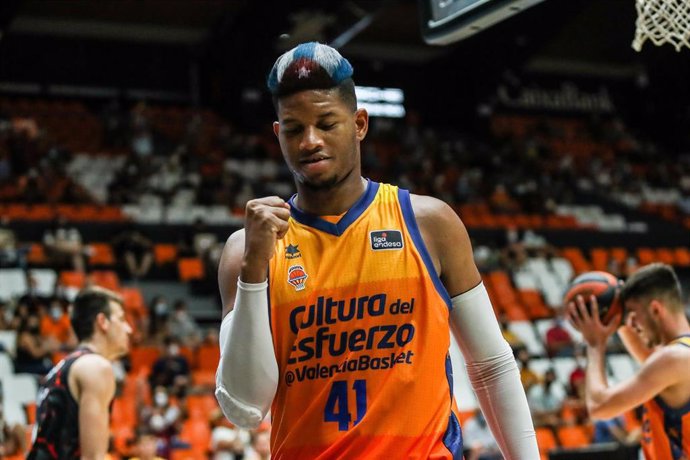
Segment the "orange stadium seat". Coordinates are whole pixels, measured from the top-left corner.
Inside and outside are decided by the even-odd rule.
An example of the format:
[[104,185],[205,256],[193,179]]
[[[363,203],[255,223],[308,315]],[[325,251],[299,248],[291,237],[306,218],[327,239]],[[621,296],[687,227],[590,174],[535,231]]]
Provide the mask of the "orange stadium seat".
[[657,261],[667,264],[671,265],[675,265],[676,261],[673,251],[667,248],[660,248],[656,250],[656,257]]
[[637,253],[638,261],[640,265],[646,265],[657,261],[656,258],[656,253],[653,249],[646,247],[639,247]]
[[584,257],[580,248],[574,247],[567,247],[562,249],[561,254],[565,258],[570,262],[576,275],[590,270],[592,269],[589,263]]
[[527,289],[518,291],[523,305],[528,315],[531,320],[546,318],[553,316],[553,310],[546,306],[540,292],[536,290],[530,290]]
[[612,259],[614,259],[618,264],[623,265],[627,262],[628,254],[628,252],[626,248],[619,247],[615,247],[610,249]]
[[202,345],[198,350],[197,354],[198,366],[198,370],[211,370],[215,371],[218,365],[220,358],[220,350],[218,345]]
[[32,265],[46,265],[48,260],[43,246],[41,243],[31,243],[27,258],[28,263]]
[[561,446],[570,448],[588,446],[591,442],[587,429],[583,426],[576,425],[574,426],[563,426],[558,428],[558,436]]
[[186,282],[197,279],[200,279],[204,277],[204,269],[203,264],[200,258],[192,257],[194,258],[183,258],[178,261],[178,265],[179,277],[180,281]]
[[608,271],[608,264],[609,256],[608,251],[604,248],[592,248],[590,252],[592,262],[592,266],[594,270],[603,271]]
[[66,287],[70,287],[79,289],[83,288],[86,283],[86,276],[84,273],[75,271],[61,271],[59,277],[59,284]]
[[679,267],[690,267],[690,249],[683,247],[678,247],[673,250],[674,255],[675,259],[675,265]]
[[89,277],[92,282],[97,285],[117,292],[120,288],[119,278],[116,272],[109,270],[98,270],[90,273]]
[[547,455],[550,450],[558,447],[557,440],[552,430],[548,428],[544,427],[538,427],[535,429],[536,433],[537,443],[538,443],[540,454]]
[[130,357],[132,369],[132,372],[138,372],[145,367],[150,369],[155,361],[157,360],[160,355],[160,351],[158,347],[152,346],[139,346],[137,347],[133,347],[130,352]]
[[24,404],[24,408],[26,415],[27,424],[34,424],[36,421],[36,417],[37,405],[35,401],[33,401]]
[[211,388],[215,388],[215,374],[216,374],[214,370],[197,370],[192,372],[191,379],[193,385],[198,386]]
[[174,262],[177,258],[177,247],[172,244],[154,244],[154,259],[157,265],[162,265]]
[[219,408],[218,404],[215,398],[212,394],[201,394],[197,395],[189,395],[186,399],[188,413],[190,418],[197,419],[201,419],[208,421],[209,417],[215,410]]
[[107,243],[91,243],[90,246],[93,251],[89,259],[89,263],[92,265],[107,266],[113,266],[115,263],[115,259],[112,246]]
[[209,447],[211,436],[211,431],[208,419],[189,419],[184,421],[179,436],[180,439],[191,444],[191,450],[201,454],[206,454]]

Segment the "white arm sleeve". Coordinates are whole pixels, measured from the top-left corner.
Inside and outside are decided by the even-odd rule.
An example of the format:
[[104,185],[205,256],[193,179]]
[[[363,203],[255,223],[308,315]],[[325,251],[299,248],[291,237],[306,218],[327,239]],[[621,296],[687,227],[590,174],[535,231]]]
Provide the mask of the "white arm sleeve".
[[221,356],[216,375],[216,397],[223,412],[230,421],[243,428],[256,428],[267,414],[276,392],[279,376],[270,327],[267,282],[252,284],[238,280],[238,288],[234,308],[222,321],[219,338]]
[[526,397],[520,380],[518,368],[510,347],[503,337],[494,314],[485,286],[481,284],[464,293],[452,298],[453,309],[450,314],[451,327],[467,364],[468,375],[484,415],[504,457],[508,460],[531,460],[540,458],[533,424]]

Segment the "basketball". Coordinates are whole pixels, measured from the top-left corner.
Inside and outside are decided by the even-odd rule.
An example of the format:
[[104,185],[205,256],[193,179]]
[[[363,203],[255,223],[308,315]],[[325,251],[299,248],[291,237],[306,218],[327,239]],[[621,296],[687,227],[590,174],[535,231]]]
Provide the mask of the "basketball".
[[613,275],[607,272],[601,271],[590,271],[577,276],[568,286],[564,299],[564,305],[568,305],[570,301],[575,301],[577,295],[582,295],[589,309],[589,296],[594,295],[597,300],[599,311],[599,318],[603,324],[608,324],[616,314],[623,312],[623,307],[619,300],[619,294],[621,282]]

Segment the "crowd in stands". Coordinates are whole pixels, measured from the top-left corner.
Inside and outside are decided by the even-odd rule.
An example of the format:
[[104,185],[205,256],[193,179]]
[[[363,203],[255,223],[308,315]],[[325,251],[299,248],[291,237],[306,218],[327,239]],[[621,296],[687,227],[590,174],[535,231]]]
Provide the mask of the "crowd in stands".
[[[25,288],[0,297],[0,333],[11,330],[12,343],[0,342],[0,356],[11,356],[13,373],[41,376],[77,344],[69,324],[70,300],[78,288],[93,282],[122,292],[130,322],[135,326],[132,354],[116,364],[119,387],[113,410],[113,456],[143,459],[165,458],[268,459],[270,424],[250,432],[233,427],[219,411],[212,393],[218,354],[217,326],[206,329],[197,323],[184,300],[160,295],[144,300],[136,285],[169,262],[178,263],[179,281],[196,280],[199,273],[213,281],[223,243],[203,219],[194,218],[173,244],[161,244],[121,210],[128,205],[174,205],[179,203],[223,206],[229,214],[241,215],[247,199],[272,193],[288,198],[294,187],[271,129],[246,133],[209,111],[137,104],[128,109],[115,101],[96,112],[77,102],[0,98],[0,268],[21,269]],[[559,206],[575,203],[578,191],[594,190],[638,209],[646,206],[645,190],[657,190],[672,183],[679,183],[677,209],[671,220],[690,215],[690,161],[677,165],[633,137],[619,120],[543,119],[534,116],[494,115],[488,127],[490,136],[483,138],[423,127],[418,115],[411,111],[404,123],[375,118],[362,151],[364,172],[372,179],[393,182],[416,193],[438,196],[454,206],[468,227],[503,228],[502,237],[492,242],[475,243],[475,260],[483,274],[505,336],[514,351],[542,447],[577,446],[595,442],[635,443],[639,434],[639,419],[634,412],[623,418],[591,423],[583,405],[584,365],[577,337],[559,315],[560,294],[574,274],[593,268],[607,270],[623,278],[646,258],[633,250],[611,247],[587,254],[576,248],[555,248],[539,233],[540,229],[591,225],[559,212]],[[472,408],[463,422],[467,459],[500,459],[482,413]],[[121,223],[121,232],[88,242],[79,230],[80,215],[64,205],[112,206],[115,211],[103,218]],[[97,183],[83,182],[68,169],[77,154],[111,157],[116,168]],[[19,201],[41,210],[42,241],[22,241],[10,224],[27,216],[10,212]],[[0,419],[3,440],[0,456],[21,452],[26,445],[25,426],[5,423]],[[54,271],[51,288],[46,289],[32,270],[45,267]],[[690,268],[690,252],[679,249],[671,255],[674,265]],[[24,404],[26,423],[32,423],[31,401]],[[620,344],[613,342],[610,351],[621,351]]]

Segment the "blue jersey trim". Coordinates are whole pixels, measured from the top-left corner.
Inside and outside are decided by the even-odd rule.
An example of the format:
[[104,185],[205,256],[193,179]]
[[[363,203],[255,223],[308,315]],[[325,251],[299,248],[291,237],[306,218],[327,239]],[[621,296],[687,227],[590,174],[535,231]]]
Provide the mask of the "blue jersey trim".
[[[463,460],[463,443],[461,427],[455,413],[451,411],[447,428],[443,438],[443,443],[453,456],[453,459]],[[449,394],[452,407],[453,395],[453,377],[452,362],[449,354],[447,354],[445,365],[446,375],[449,387]]]
[[351,224],[360,217],[373,201],[378,191],[380,184],[367,179],[367,186],[363,195],[346,213],[336,224],[327,221],[315,215],[307,213],[299,209],[295,204],[295,199],[297,195],[293,195],[289,200],[291,217],[302,224],[312,227],[332,235],[339,236],[343,234]]
[[444,301],[449,309],[452,309],[452,303],[449,295],[445,287],[441,281],[437,273],[417,225],[416,219],[412,208],[409,191],[404,189],[399,189],[398,194],[400,205],[407,228],[414,244],[422,258],[429,274],[438,293]]

